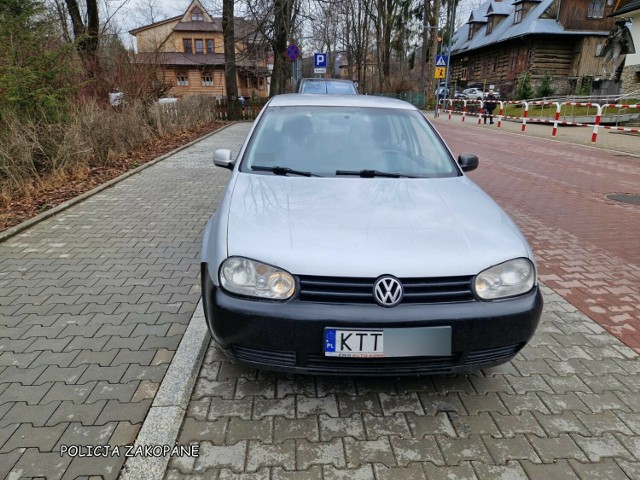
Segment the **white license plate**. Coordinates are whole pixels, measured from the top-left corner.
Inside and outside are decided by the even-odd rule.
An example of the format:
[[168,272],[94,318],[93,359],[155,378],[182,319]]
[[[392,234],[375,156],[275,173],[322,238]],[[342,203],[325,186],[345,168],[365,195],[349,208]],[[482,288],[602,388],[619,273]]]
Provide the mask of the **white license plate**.
[[325,329],[324,334],[324,348],[325,356],[354,357],[384,357],[384,332],[381,330],[351,330]]

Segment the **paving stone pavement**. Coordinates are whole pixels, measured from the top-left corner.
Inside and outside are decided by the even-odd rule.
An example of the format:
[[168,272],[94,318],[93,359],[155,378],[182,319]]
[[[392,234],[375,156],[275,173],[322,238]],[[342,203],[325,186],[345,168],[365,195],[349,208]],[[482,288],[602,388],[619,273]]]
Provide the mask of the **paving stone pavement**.
[[96,475],[115,479],[124,461],[124,456],[83,458],[59,454],[63,445],[123,445],[134,441],[199,299],[199,255],[202,230],[220,198],[229,173],[212,165],[212,153],[215,148],[229,147],[237,152],[251,125],[237,124],[223,130],[1,243],[0,255],[0,478],[72,478]]

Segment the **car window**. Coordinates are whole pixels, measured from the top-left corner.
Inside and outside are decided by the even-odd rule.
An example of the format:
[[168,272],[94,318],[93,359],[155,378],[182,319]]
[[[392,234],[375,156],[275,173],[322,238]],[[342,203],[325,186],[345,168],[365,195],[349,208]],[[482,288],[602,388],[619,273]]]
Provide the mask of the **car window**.
[[[242,172],[252,172],[252,166],[271,167],[286,167],[324,176],[333,176],[337,170],[375,170],[409,176],[426,177],[441,177],[458,176],[459,172],[450,154],[423,116],[416,110],[351,107],[271,107],[264,112],[250,140],[240,167]],[[262,171],[255,174],[272,174]]]
[[308,80],[302,82],[300,91],[301,93],[320,94],[355,94],[357,93],[354,86],[351,82],[317,80]]
[[327,93],[336,94],[355,94],[356,92],[352,83],[346,82],[327,82]]
[[304,82],[302,85],[301,93],[322,94],[327,93],[325,83],[323,82]]

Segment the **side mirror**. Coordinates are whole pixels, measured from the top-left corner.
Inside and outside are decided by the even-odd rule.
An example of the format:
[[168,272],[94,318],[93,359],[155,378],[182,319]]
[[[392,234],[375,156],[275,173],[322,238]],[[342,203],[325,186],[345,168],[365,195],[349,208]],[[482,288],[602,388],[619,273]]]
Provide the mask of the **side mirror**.
[[458,156],[458,162],[463,172],[468,172],[473,170],[477,168],[479,164],[478,156],[467,154],[463,154]]
[[213,161],[216,166],[233,170],[235,163],[231,159],[231,150],[227,149],[217,149],[214,153],[213,157]]

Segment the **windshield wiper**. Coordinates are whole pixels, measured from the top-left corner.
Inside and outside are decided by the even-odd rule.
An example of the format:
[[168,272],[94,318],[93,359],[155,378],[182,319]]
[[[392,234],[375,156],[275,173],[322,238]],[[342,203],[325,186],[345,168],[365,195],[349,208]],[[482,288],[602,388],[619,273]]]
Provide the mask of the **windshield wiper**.
[[363,178],[385,177],[388,178],[417,178],[412,176],[395,173],[386,172],[382,172],[377,170],[370,170],[362,169],[364,170],[355,171],[337,170],[335,175],[348,175],[359,176]]
[[310,172],[297,170],[288,167],[272,166],[274,167],[267,166],[255,165],[250,168],[256,171],[269,171],[276,175],[280,175],[285,176],[289,174],[304,176],[308,177],[315,176],[321,176]]

